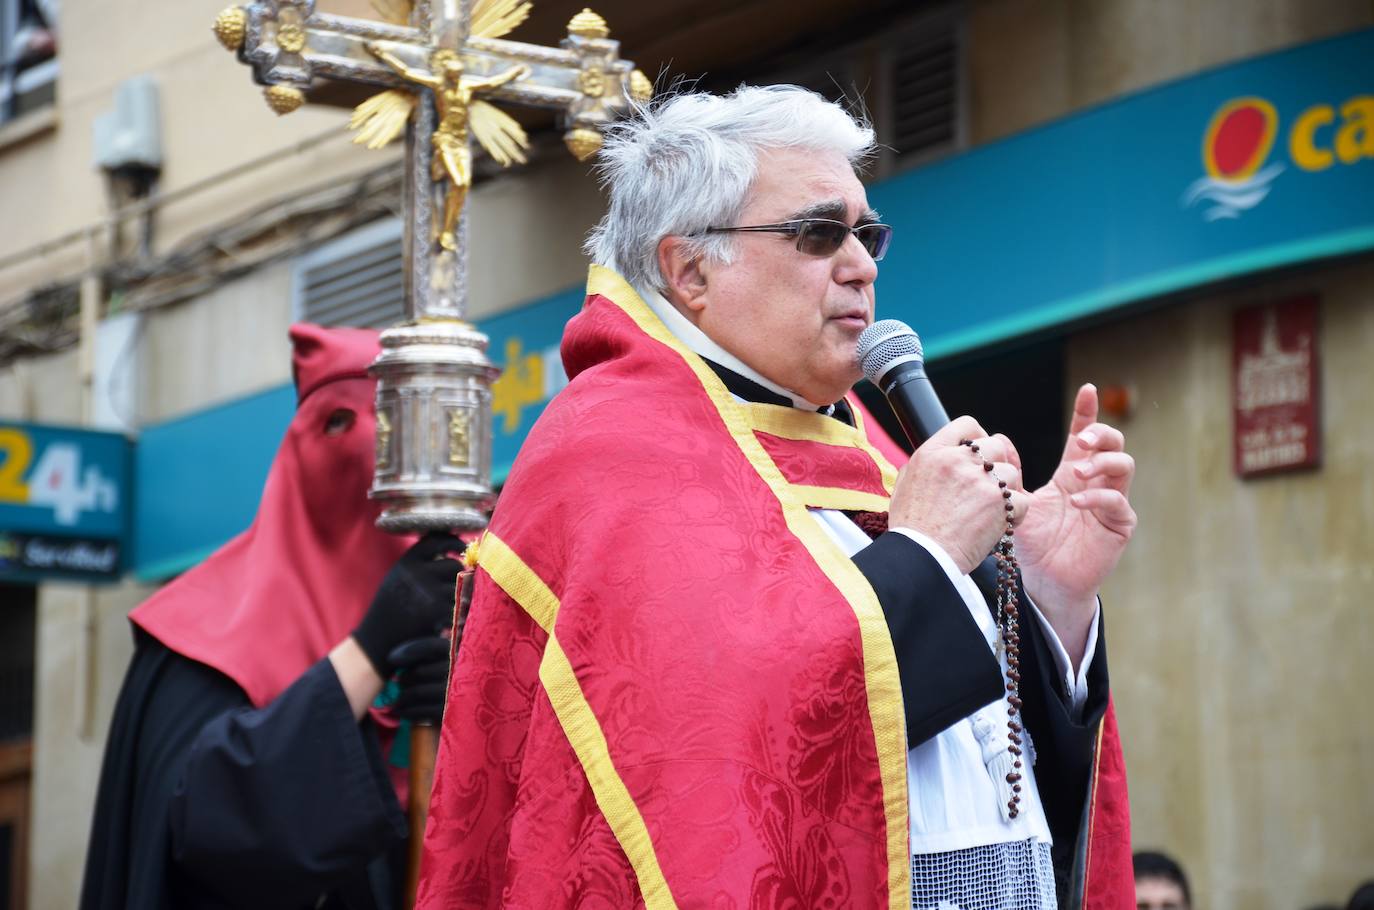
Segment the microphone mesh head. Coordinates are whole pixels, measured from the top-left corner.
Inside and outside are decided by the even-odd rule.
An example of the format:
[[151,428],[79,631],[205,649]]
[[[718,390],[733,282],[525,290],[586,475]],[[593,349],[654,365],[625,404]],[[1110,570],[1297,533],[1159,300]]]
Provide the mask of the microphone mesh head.
[[876,383],[889,366],[898,360],[914,360],[923,363],[923,351],[919,336],[902,321],[889,319],[875,322],[863,331],[859,337],[857,351],[862,372],[869,381]]

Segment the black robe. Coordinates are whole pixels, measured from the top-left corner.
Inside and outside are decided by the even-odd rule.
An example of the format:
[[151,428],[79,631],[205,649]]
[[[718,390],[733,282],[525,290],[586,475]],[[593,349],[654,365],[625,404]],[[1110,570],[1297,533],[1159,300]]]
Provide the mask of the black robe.
[[[851,557],[876,594],[892,637],[902,691],[909,750],[1004,695],[1004,681],[997,661],[963,599],[933,555],[909,537],[889,530]],[[1097,645],[1086,675],[1088,698],[1076,713],[1044,630],[1026,607],[1019,622],[1022,718],[1038,755],[1035,770],[1037,786],[1053,841],[1052,854],[1060,906],[1069,907],[1070,884],[1079,860],[1098,729],[1108,705],[1109,686],[1104,625],[1099,615]],[[790,406],[792,402],[710,360],[705,361],[734,395],[750,401]],[[970,574],[995,616],[996,563],[990,556]],[[832,416],[852,426],[848,405],[841,401]]]
[[387,910],[399,906],[407,826],[370,721],[356,722],[332,665],[323,658],[263,709],[255,709],[239,685],[217,671],[178,654],[136,629],[136,651],[117,702],[103,764],[80,903],[81,910],[341,907],[353,910]]

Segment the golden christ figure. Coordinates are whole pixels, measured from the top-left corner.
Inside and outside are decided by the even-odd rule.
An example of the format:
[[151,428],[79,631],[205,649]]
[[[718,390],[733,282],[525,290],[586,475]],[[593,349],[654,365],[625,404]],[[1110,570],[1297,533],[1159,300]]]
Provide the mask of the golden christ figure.
[[[411,67],[378,43],[370,42],[366,45],[371,53],[406,79],[433,91],[438,114],[438,124],[432,136],[433,155],[430,178],[437,181],[447,178],[448,187],[438,241],[445,250],[456,250],[455,229],[471,183],[472,160],[469,139],[470,111],[479,117],[495,113],[510,121],[502,130],[509,141],[493,147],[484,140],[483,145],[503,167],[514,161],[524,162],[523,150],[525,135],[515,122],[488,104],[479,108],[474,104],[477,93],[489,91],[529,75],[529,66],[518,65],[503,73],[484,78],[465,76],[461,55],[450,49],[438,49],[429,58],[431,73]],[[368,142],[365,131],[355,141]],[[479,141],[484,139],[483,131],[478,129]],[[365,115],[360,108],[354,119]]]

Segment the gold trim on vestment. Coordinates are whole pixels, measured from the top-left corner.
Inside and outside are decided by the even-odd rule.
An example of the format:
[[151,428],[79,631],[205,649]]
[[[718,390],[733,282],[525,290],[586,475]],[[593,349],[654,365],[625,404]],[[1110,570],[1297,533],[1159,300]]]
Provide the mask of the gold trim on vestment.
[[[884,487],[890,495],[895,483],[897,471],[887,459],[871,444],[864,433],[862,419],[854,408],[856,427],[850,427],[829,416],[796,408],[770,404],[750,403],[744,406],[747,418],[755,431],[786,439],[859,449],[871,458],[879,469]],[[887,511],[886,505],[873,511]]]
[[1084,836],[1083,891],[1079,899],[1080,906],[1086,900],[1087,890],[1091,880],[1091,858],[1094,826],[1099,790],[1099,779],[1103,743],[1107,718],[1105,713],[1099,724],[1095,740],[1092,777],[1086,828]]
[[607,741],[554,631],[560,600],[509,546],[489,531],[479,539],[478,566],[549,635],[539,668],[539,679],[586,776],[600,810],[634,870],[646,907],[650,910],[676,910],[677,906],[661,869],[646,824],[611,758]]
[[861,636],[865,681],[883,792],[887,845],[889,910],[909,907],[911,896],[906,749],[903,705],[895,655],[886,620],[873,590],[852,560],[837,546],[806,510],[806,504],[796,495],[755,434],[749,409],[736,400],[712,370],[674,335],[623,278],[609,269],[594,264],[589,271],[588,295],[601,295],[627,314],[645,334],[672,350],[692,369],[739,448],[777,498],[791,534],[800,539],[817,564],[853,608]]

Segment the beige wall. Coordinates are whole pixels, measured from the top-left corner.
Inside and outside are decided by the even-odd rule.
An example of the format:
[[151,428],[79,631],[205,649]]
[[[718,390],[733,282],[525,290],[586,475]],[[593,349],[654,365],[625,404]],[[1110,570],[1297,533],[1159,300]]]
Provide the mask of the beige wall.
[[[1374,759],[1374,725],[1369,721],[1368,694],[1374,687],[1374,629],[1367,594],[1374,582],[1374,478],[1369,469],[1374,407],[1374,260],[1254,285],[1230,294],[1199,299],[1080,334],[1069,344],[1070,387],[1082,381],[1133,386],[1137,394],[1136,412],[1121,424],[1139,469],[1132,496],[1141,520],[1138,533],[1104,595],[1112,673],[1131,785],[1135,844],[1173,852],[1186,865],[1203,908],[1292,910],[1326,900],[1342,902],[1358,882],[1374,876],[1374,798],[1368,772]],[[1241,481],[1231,469],[1231,312],[1235,307],[1314,290],[1322,297],[1320,341],[1324,463],[1319,471]]]
[[605,207],[591,170],[560,150],[516,178],[495,179],[473,189],[471,207],[471,262],[470,295],[471,315],[478,320],[585,282],[588,265],[580,244]]
[[187,303],[144,314],[138,347],[139,424],[150,424],[248,395],[291,380],[289,336],[291,268],[286,261],[264,267]]
[[29,907],[35,910],[68,910],[77,904],[93,805],[108,726],[125,669],[133,650],[127,612],[152,591],[132,583],[103,589],[78,585],[48,584],[41,587],[37,610],[37,667],[35,715],[32,830],[30,848]]
[[[372,153],[346,141],[346,111],[308,108],[278,118],[266,106],[248,70],[218,44],[209,29],[223,2],[202,0],[157,4],[155,10],[136,0],[97,3],[90,0],[63,3],[56,126],[14,143],[4,141],[21,123],[0,130],[0,258],[91,225],[109,215],[104,178],[93,166],[92,122],[112,107],[116,85],[133,75],[150,74],[159,87],[164,163],[159,192],[174,192],[225,173],[251,158],[275,153],[273,162],[165,207],[157,217],[156,250],[164,252],[211,225],[226,223],[283,195],[377,167],[398,154],[396,149]],[[0,305],[15,299],[34,284],[68,277],[84,263],[84,246],[73,244],[19,267],[0,269]],[[300,151],[297,145],[326,133],[339,133],[337,138]]]
[[970,17],[970,142],[977,144],[995,140],[1086,107],[1206,69],[1374,24],[1374,5],[1366,0],[973,0]]
[[0,417],[18,421],[73,425],[78,424],[82,418],[81,393],[78,377],[78,353],[74,348],[54,354],[20,359],[0,368]]

